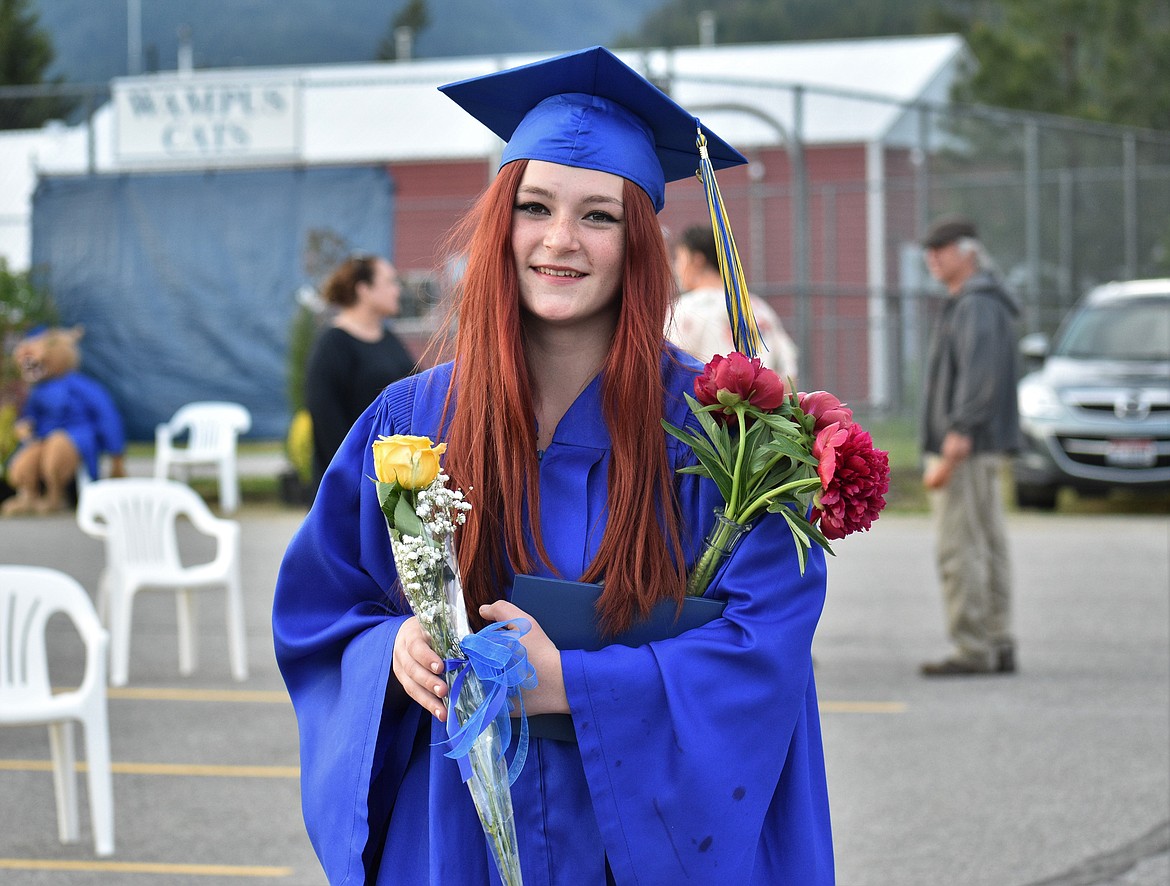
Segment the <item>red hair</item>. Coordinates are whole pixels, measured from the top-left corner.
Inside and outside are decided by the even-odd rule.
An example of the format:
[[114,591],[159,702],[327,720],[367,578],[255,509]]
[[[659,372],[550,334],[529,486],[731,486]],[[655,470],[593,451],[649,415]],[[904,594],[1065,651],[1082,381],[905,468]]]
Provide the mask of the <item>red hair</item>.
[[[448,324],[457,316],[454,385],[448,395],[445,467],[454,484],[465,491],[474,506],[459,536],[459,560],[472,622],[478,622],[478,605],[502,598],[507,563],[518,573],[532,572],[539,561],[552,568],[541,535],[536,436],[530,374],[523,349],[518,289],[511,244],[511,230],[515,196],[528,161],[520,160],[507,165],[452,234],[451,243],[469,244],[465,268]],[[602,408],[613,446],[608,479],[608,521],[598,552],[581,580],[606,582],[599,604],[599,619],[608,631],[620,631],[664,597],[681,602],[685,585],[677,502],[661,424],[665,394],[662,377],[663,323],[673,297],[674,282],[668,254],[651,202],[640,188],[625,180],[626,255],[617,327],[602,370]],[[531,526],[532,545],[524,527]],[[431,347],[442,347],[438,336]]]

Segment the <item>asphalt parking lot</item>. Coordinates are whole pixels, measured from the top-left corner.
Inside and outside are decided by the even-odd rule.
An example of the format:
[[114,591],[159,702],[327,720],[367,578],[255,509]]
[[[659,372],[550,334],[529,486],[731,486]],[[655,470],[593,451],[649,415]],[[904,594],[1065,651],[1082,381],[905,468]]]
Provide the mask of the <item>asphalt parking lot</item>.
[[[840,885],[858,886],[1165,886],[1170,878],[1170,525],[1165,516],[1012,515],[1010,522],[1017,577],[1018,675],[930,681],[917,676],[918,662],[945,654],[941,609],[931,563],[931,528],[927,517],[890,514],[869,533],[840,542],[830,568],[829,598],[815,645]],[[177,673],[174,603],[165,595],[144,595],[136,606],[129,686],[109,691],[116,814],[116,855],[95,859],[84,807],[81,844],[58,844],[44,728],[0,728],[0,882],[7,886],[116,884],[227,886],[244,882],[313,886],[325,883],[300,824],[295,723],[272,656],[268,615],[279,557],[302,515],[292,508],[246,506],[237,516],[242,524],[250,677],[240,685],[228,675],[222,599],[212,594],[200,603],[199,668],[190,678]],[[0,522],[0,561],[55,566],[95,589],[103,550],[64,516]],[[60,683],[68,686],[77,661],[65,645]]]

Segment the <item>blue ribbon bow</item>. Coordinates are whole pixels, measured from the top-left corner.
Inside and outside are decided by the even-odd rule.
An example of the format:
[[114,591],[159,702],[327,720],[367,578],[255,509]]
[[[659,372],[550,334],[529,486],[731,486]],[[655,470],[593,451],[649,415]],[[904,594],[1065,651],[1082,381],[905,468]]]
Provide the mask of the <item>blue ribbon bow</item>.
[[[448,708],[447,739],[434,744],[444,749],[444,755],[457,761],[463,782],[468,781],[472,774],[468,756],[475,739],[495,721],[499,729],[501,741],[500,758],[510,743],[512,733],[509,698],[516,698],[519,706],[520,735],[516,751],[508,770],[509,786],[516,780],[525,762],[529,743],[528,727],[521,690],[536,687],[537,679],[520,639],[532,628],[525,618],[491,624],[459,641],[466,658],[445,660],[446,669],[457,674],[452,684]],[[484,700],[460,726],[455,712],[469,671],[468,664],[484,689]]]

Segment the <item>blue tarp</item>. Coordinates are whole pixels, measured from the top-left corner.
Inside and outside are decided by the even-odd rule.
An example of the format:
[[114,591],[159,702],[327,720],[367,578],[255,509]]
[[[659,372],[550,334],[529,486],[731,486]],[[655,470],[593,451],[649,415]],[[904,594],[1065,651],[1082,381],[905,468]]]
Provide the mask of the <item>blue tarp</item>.
[[130,439],[153,440],[155,425],[170,418],[181,405],[194,400],[231,400],[245,405],[253,415],[252,438],[284,438],[288,424],[288,347],[298,288],[311,283],[304,265],[309,234],[328,235],[352,250],[391,256],[393,184],[384,166],[40,178],[33,200],[32,262],[45,278],[64,325],[84,325],[82,370],[107,385],[121,410]]

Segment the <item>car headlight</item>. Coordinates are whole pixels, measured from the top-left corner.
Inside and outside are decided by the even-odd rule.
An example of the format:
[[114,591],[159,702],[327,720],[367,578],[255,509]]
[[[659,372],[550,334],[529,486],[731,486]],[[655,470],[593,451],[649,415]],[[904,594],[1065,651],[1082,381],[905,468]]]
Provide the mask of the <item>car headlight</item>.
[[1052,419],[1059,418],[1063,413],[1064,407],[1055,391],[1049,386],[1042,383],[1025,381],[1018,387],[1018,405],[1021,416],[1031,419]]

